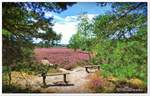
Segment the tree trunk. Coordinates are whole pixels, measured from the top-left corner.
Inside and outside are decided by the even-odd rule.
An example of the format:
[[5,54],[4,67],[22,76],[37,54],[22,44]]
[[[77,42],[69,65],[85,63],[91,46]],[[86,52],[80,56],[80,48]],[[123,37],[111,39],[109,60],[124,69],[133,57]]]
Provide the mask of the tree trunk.
[[12,67],[8,66],[8,84],[10,87],[11,83],[11,78],[12,80],[11,75],[11,68]]

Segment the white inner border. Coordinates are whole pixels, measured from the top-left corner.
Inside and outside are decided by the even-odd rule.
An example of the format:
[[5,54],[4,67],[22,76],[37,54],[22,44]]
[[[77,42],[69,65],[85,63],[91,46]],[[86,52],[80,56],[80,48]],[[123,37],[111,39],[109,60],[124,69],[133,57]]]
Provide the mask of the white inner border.
[[[0,56],[0,72],[1,70],[0,77],[1,75],[0,80],[0,84],[1,82],[0,89],[1,89],[0,93],[1,91],[0,95],[9,96],[7,95],[18,96],[33,96],[37,95],[41,96],[45,95],[50,96],[146,96],[150,95],[150,75],[148,74],[148,85],[147,84],[148,88],[148,93],[138,94],[129,94],[125,93],[121,94],[115,93],[117,94],[103,94],[101,93],[97,94],[99,93],[89,94],[72,94],[66,93],[68,94],[61,93],[63,94],[51,93],[45,94],[41,93],[40,95],[40,93],[36,94],[28,94],[30,93],[24,94],[2,94],[2,77],[1,79],[2,75],[2,2],[148,2],[148,41],[147,45],[148,49],[148,53],[147,57],[148,55],[147,61],[148,59],[148,65],[147,63],[148,67],[146,68],[150,69],[150,64],[149,66],[150,60],[149,61],[150,52],[150,48],[149,50],[150,44],[149,45],[150,39],[150,32],[149,34],[150,30],[150,1],[148,0],[124,0],[126,1],[122,0],[22,0],[24,1],[20,0],[0,0],[1,1],[0,4],[0,17],[1,15],[0,22],[1,20],[0,27],[0,43],[1,41],[0,46],[1,53]],[[148,72],[149,74],[150,72],[150,70],[148,70]]]

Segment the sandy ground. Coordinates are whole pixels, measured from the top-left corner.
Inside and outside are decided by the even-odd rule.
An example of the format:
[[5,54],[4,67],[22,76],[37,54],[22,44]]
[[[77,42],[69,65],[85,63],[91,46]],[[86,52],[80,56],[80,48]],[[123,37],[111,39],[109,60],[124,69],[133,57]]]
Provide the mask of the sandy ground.
[[24,74],[21,75],[26,78],[22,78],[16,75],[16,73],[12,73],[12,75],[14,75],[12,79],[13,83],[18,84],[19,84],[19,86],[23,87],[23,88],[27,86],[29,86],[30,90],[37,92],[42,92],[47,93],[45,92],[64,93],[90,93],[93,91],[91,90],[87,87],[88,81],[88,75],[92,74],[93,73],[88,73],[84,70],[86,69],[82,67],[78,67],[76,68],[71,71],[60,68],[61,71],[71,73],[67,75],[67,81],[69,81],[68,85],[64,84],[63,79],[63,75],[49,76],[47,76],[46,80],[47,86],[47,88],[44,88],[40,87],[44,84],[42,84],[42,77],[36,76],[27,76]]

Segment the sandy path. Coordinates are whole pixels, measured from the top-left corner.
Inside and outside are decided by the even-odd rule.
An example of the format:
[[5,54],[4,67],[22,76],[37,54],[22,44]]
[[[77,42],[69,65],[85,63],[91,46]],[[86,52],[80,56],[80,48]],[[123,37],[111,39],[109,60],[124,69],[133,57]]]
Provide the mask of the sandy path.
[[[87,76],[90,74],[85,71],[85,68],[81,67],[78,67],[76,68],[71,71],[63,69],[59,69],[65,72],[69,72],[70,74],[67,75],[67,79],[69,82],[68,86],[67,84],[66,86],[63,82],[63,75],[49,76],[47,76],[46,81],[46,82],[48,86],[47,88],[43,88],[41,87],[42,85],[42,77],[35,76],[31,78],[26,78],[26,80],[30,82],[30,88],[32,91],[45,92],[63,93],[85,93],[92,92],[87,86],[88,80]],[[19,81],[22,86],[25,86],[26,82],[25,84],[26,81],[21,80],[21,82],[19,79],[17,83],[19,83]],[[62,85],[60,87],[60,85],[56,85],[56,83],[59,84],[58,83]]]

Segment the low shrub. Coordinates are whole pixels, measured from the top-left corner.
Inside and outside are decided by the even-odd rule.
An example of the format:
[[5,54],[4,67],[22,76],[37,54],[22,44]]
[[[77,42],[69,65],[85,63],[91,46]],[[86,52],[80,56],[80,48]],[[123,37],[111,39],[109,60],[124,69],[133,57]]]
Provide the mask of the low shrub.
[[115,85],[111,82],[110,82],[106,79],[100,76],[101,75],[97,72],[93,74],[92,73],[89,77],[89,81],[88,86],[91,90],[94,90],[96,92],[101,92],[105,93],[106,92],[107,93],[116,91],[115,90]]
[[135,78],[128,80],[129,87],[130,86],[134,88],[144,88],[144,82],[141,80],[137,78]]

